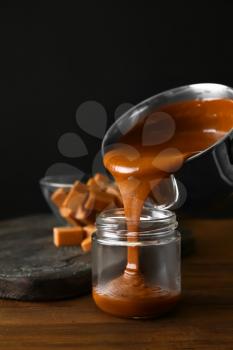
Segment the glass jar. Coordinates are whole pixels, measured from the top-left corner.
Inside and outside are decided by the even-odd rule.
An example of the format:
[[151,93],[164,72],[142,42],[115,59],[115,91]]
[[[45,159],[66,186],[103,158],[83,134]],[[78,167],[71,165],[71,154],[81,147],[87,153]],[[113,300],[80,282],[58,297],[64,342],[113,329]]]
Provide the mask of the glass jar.
[[[139,227],[137,232],[128,232],[127,225],[123,209],[114,209],[108,210],[100,214],[97,219],[97,229],[96,233],[93,237],[92,256],[93,286],[93,297],[96,304],[101,310],[116,316],[130,318],[147,318],[156,317],[168,311],[175,306],[180,298],[181,290],[180,265],[180,233],[176,230],[177,223],[175,214],[167,210],[160,210],[152,208],[145,208],[142,212]],[[127,264],[129,254],[132,259],[132,253],[137,261],[137,266],[132,269],[128,269]]]

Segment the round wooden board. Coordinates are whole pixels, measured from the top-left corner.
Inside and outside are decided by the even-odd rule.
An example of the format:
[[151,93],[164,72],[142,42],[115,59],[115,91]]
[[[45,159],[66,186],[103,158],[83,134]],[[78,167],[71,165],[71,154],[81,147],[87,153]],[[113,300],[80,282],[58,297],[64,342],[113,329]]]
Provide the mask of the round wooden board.
[[53,245],[52,238],[52,227],[57,224],[56,219],[51,215],[37,215],[0,222],[0,298],[5,298],[23,300],[48,300],[68,298],[91,292],[91,263],[90,254],[83,253],[79,247],[63,247],[58,249]]

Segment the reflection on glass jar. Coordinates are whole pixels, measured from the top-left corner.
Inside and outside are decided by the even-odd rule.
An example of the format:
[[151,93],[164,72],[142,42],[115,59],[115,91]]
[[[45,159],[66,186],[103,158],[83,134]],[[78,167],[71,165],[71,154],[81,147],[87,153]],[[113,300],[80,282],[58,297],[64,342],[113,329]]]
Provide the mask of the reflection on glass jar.
[[[142,212],[138,232],[128,232],[127,225],[123,209],[114,209],[103,212],[97,219],[97,229],[96,233],[93,237],[92,259],[93,279],[93,297],[98,307],[104,311],[117,316],[131,318],[145,318],[156,317],[168,311],[175,306],[180,297],[181,290],[180,269],[180,235],[176,229],[177,223],[175,214],[167,210],[160,210],[145,208]],[[130,269],[127,263],[130,254],[132,259],[132,253],[138,262],[136,268]]]

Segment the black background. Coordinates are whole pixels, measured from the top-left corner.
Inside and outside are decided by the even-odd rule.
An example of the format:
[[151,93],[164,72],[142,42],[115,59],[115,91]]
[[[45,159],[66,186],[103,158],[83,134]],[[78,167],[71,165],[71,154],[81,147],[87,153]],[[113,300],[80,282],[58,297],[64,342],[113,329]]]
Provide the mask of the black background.
[[[81,131],[75,122],[75,113],[78,106],[88,100],[96,100],[104,105],[108,114],[108,124],[112,124],[115,107],[124,102],[130,102],[134,104],[160,91],[180,85],[198,82],[217,82],[233,86],[233,31],[232,8],[230,1],[215,2],[211,1],[162,1],[146,2],[126,1],[122,2],[108,1],[86,1],[78,2],[64,1],[63,3],[49,2],[31,7],[22,6],[10,7],[1,5],[0,16],[1,53],[0,58],[0,147],[1,161],[0,218],[18,216],[22,214],[47,210],[38,185],[39,178],[43,176],[47,168],[55,162],[67,162],[89,172],[92,155],[98,151],[101,142]],[[89,151],[89,156],[77,159],[69,159],[62,156],[57,149],[57,141],[62,134],[69,131],[76,132],[84,139]]]

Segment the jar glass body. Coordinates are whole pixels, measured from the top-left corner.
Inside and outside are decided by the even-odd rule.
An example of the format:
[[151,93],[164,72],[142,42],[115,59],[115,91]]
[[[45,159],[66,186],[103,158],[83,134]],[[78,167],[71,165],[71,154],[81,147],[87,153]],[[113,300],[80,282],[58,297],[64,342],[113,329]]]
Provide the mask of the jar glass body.
[[[176,230],[177,224],[175,215],[169,211],[165,210],[146,209],[143,210],[140,221],[138,232],[128,232],[123,209],[116,209],[107,211],[101,214],[97,220],[97,229],[96,233],[93,237],[92,258],[93,284],[93,297],[98,307],[104,311],[117,316],[131,318],[146,318],[155,317],[168,311],[176,304],[180,297],[181,289],[180,266],[180,233]],[[136,271],[127,271],[128,256],[133,253],[137,257],[138,265]]]

